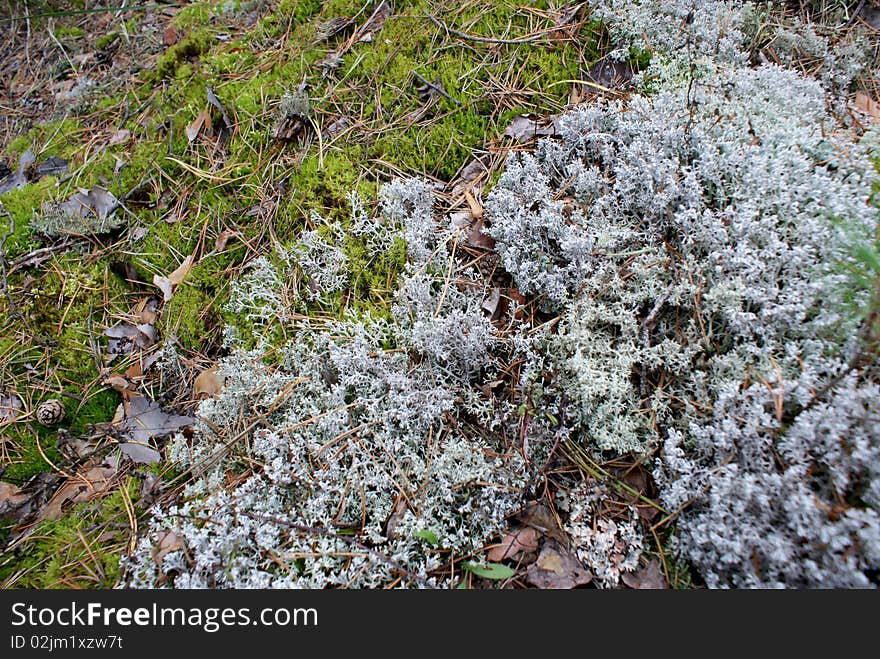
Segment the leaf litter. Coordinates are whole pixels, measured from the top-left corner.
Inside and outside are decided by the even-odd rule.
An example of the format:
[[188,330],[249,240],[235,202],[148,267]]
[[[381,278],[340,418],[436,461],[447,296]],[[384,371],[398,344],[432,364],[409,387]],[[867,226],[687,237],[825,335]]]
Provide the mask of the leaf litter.
[[119,429],[117,440],[123,453],[137,463],[157,463],[161,456],[153,441],[192,425],[196,421],[193,417],[170,414],[162,410],[158,403],[143,396],[132,396],[129,400],[123,402],[123,416],[118,425]]

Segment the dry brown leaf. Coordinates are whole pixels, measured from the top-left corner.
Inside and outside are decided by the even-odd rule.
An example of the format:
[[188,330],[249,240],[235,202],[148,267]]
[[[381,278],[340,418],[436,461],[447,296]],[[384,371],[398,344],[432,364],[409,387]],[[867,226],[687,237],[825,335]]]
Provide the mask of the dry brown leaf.
[[229,229],[225,229],[218,235],[215,241],[215,249],[219,251],[223,250],[231,238],[239,236],[239,232]]
[[474,247],[487,250],[494,250],[496,244],[494,239],[490,236],[483,232],[484,224],[484,220],[479,217],[470,227],[467,236],[467,243]]
[[524,320],[526,317],[525,306],[527,302],[526,298],[515,288],[508,288],[506,291],[506,297],[513,305],[513,315],[516,320]]
[[118,374],[113,374],[103,380],[103,383],[113,388],[124,395],[130,394],[134,387],[126,378]]
[[142,365],[140,361],[136,361],[125,371],[124,375],[126,379],[132,380],[137,379],[142,377],[143,373]]
[[469,210],[452,211],[449,215],[451,226],[455,229],[467,227],[470,225],[473,220],[472,216]]
[[111,193],[103,188],[96,186],[90,190],[82,188],[69,199],[57,206],[58,211],[71,217],[87,218],[92,213],[102,222],[119,207],[119,200]]
[[464,195],[470,209],[472,217],[478,220],[483,217],[484,211],[483,207],[475,197],[470,190],[465,190]]
[[220,113],[224,126],[220,131],[225,130],[228,134],[233,132],[233,124],[229,116],[223,106],[210,86],[206,87],[206,88],[206,96],[209,104],[217,109]]
[[116,472],[116,468],[108,466],[93,466],[82,474],[69,478],[55,493],[39,514],[40,518],[55,520],[59,518],[64,511],[77,504],[89,501],[107,491]]
[[499,288],[494,287],[488,296],[483,301],[481,305],[482,309],[487,312],[488,316],[493,319],[496,318],[496,314],[499,310],[499,306],[502,299]]
[[121,129],[116,131],[112,134],[108,140],[107,145],[109,146],[113,146],[125,143],[131,138],[131,131],[127,129]]
[[511,531],[505,535],[499,545],[492,547],[488,554],[488,559],[493,562],[500,562],[506,559],[515,559],[521,554],[536,551],[538,544],[539,534],[536,529],[530,527],[526,527]]
[[512,138],[518,142],[527,142],[536,138],[554,135],[557,131],[557,124],[555,118],[539,119],[532,118],[526,115],[519,115],[513,119],[504,132],[504,135]]
[[536,501],[531,503],[519,513],[518,518],[521,523],[534,529],[564,545],[567,540],[550,508],[545,504]]
[[152,550],[152,556],[161,573],[162,563],[166,555],[172,552],[184,549],[184,544],[182,539],[172,531],[163,531],[158,534],[158,541],[156,545]]
[[17,171],[9,174],[0,181],[0,195],[14,189],[19,189],[28,184],[27,171],[35,161],[36,157],[29,148],[20,157],[19,166]]
[[569,589],[590,583],[592,579],[592,574],[584,568],[575,556],[552,541],[547,541],[542,549],[538,559],[527,569],[526,578],[528,582],[540,589]]
[[203,127],[207,126],[209,129],[211,124],[208,109],[203,109],[197,116],[185,129],[187,139],[190,144],[197,138]]
[[162,291],[164,300],[166,302],[170,301],[172,297],[174,288],[184,280],[192,267],[194,259],[194,255],[189,255],[184,260],[179,267],[167,276],[154,275],[153,279],[153,283]]
[[168,414],[161,409],[159,404],[142,396],[132,396],[130,400],[124,402],[124,419],[121,424],[119,446],[123,453],[137,463],[155,463],[161,458],[160,454],[152,444],[151,439],[162,437],[193,424],[196,420],[191,417]]
[[133,313],[137,321],[142,324],[154,325],[158,317],[159,298],[154,295],[150,295],[139,300],[133,308]]
[[145,349],[155,344],[158,337],[158,333],[154,325],[145,323],[134,325],[123,322],[106,329],[103,334],[109,338],[107,352],[111,355],[123,355],[132,353],[136,349]]
[[163,44],[166,46],[171,46],[177,43],[179,39],[179,34],[177,30],[173,25],[169,24],[165,29],[163,33]]
[[0,423],[12,422],[18,418],[23,407],[23,403],[16,393],[7,393],[0,395]]
[[327,140],[331,140],[339,135],[351,126],[351,122],[346,116],[341,116],[329,124],[324,130],[322,134],[323,139]]
[[372,41],[373,34],[381,29],[385,22],[392,12],[390,4],[384,0],[376,8],[370,17],[358,31],[355,36],[355,42],[367,42]]
[[880,104],[870,96],[862,92],[857,92],[855,98],[855,106],[870,116],[875,121],[880,120]]
[[668,589],[668,584],[661,568],[660,562],[656,559],[652,559],[647,565],[634,572],[627,572],[622,575],[622,581],[629,587],[635,589]]
[[21,488],[12,484],[0,481],[0,516],[7,510],[20,506],[28,498],[26,494],[21,494]]
[[225,378],[218,374],[218,366],[214,366],[201,372],[195,379],[193,387],[194,396],[198,398],[213,397],[219,395],[222,390]]

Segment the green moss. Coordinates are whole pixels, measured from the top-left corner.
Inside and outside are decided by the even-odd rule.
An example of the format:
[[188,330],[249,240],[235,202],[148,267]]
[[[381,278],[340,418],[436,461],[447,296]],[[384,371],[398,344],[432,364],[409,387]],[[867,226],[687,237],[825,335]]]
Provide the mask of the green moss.
[[299,0],[298,2],[292,3],[291,11],[295,20],[301,23],[307,20],[320,10],[322,4],[321,0]]
[[390,300],[397,286],[397,277],[403,271],[406,261],[406,242],[400,238],[396,239],[392,248],[385,252],[377,253],[372,250],[359,238],[349,235],[346,240],[344,251],[348,259],[348,276],[351,288],[352,305],[355,310],[370,311],[381,316],[387,315]]
[[51,156],[61,157],[69,161],[80,155],[82,150],[82,136],[86,131],[80,123],[72,119],[64,119],[40,124],[31,129],[28,133],[12,140],[6,148],[8,155],[15,160],[16,165],[20,156],[28,149],[39,156],[41,160]]
[[154,69],[152,79],[157,80],[169,77],[178,77],[178,69],[185,63],[187,59],[197,57],[209,51],[216,41],[206,29],[196,31],[168,48],[158,60]]
[[73,26],[59,25],[54,32],[55,36],[60,39],[67,38],[74,40],[78,39],[84,36],[84,30],[77,26]]
[[219,315],[215,310],[215,296],[208,293],[200,286],[182,284],[176,289],[172,298],[166,305],[162,320],[164,336],[176,336],[182,345],[191,350],[216,352],[222,340],[222,327],[219,321]]
[[214,3],[202,0],[197,0],[186,5],[180,9],[172,21],[172,25],[181,31],[185,31],[202,26],[210,22],[215,13]]
[[114,42],[119,38],[119,33],[115,32],[109,32],[97,38],[95,42],[95,47],[99,50],[103,50]]
[[57,448],[57,435],[55,430],[43,427],[35,423],[29,424],[19,422],[11,426],[4,431],[10,446],[8,447],[10,458],[5,465],[6,469],[3,473],[3,480],[14,484],[21,485],[36,474],[53,470],[46,458],[55,465],[60,465],[60,454]]
[[[14,220],[14,231],[6,240],[4,246],[5,258],[10,261],[37,248],[40,244],[32,235],[30,228],[30,223],[35,214],[39,213],[43,202],[51,198],[54,189],[55,181],[54,177],[48,177],[34,184],[27,185],[20,189],[10,191],[0,196],[0,202]],[[2,235],[7,235],[10,229],[10,222],[6,214],[0,214],[0,227],[2,227]]]
[[7,587],[44,589],[53,588],[112,588],[119,578],[119,558],[127,544],[129,537],[128,515],[125,502],[137,497],[138,481],[129,477],[126,484],[127,498],[118,490],[89,502],[79,504],[56,520],[44,520],[37,525],[33,532],[14,553],[6,555],[0,564],[0,579]]

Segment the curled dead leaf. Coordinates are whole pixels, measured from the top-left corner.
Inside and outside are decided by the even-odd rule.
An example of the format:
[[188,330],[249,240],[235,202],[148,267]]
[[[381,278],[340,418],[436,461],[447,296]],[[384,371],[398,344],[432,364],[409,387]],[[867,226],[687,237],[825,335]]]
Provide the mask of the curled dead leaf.
[[512,531],[506,534],[502,539],[499,545],[494,546],[488,553],[488,559],[493,562],[500,562],[507,559],[515,559],[522,554],[536,551],[538,546],[539,534],[536,529],[529,527],[524,527]]
[[39,514],[40,518],[56,520],[67,510],[72,506],[91,500],[104,493],[110,488],[112,480],[117,471],[114,466],[98,465],[90,468],[68,479],[55,493]]
[[504,131],[504,135],[512,138],[518,142],[527,142],[539,137],[551,136],[557,133],[557,126],[553,118],[545,119],[536,119],[526,115],[519,115],[513,119]]
[[588,584],[592,579],[592,574],[582,566],[579,560],[570,552],[551,540],[547,540],[537,560],[528,569],[526,573],[526,580],[533,585],[541,589],[569,589]]
[[193,387],[194,396],[198,398],[215,397],[221,393],[225,379],[224,376],[218,374],[219,367],[215,366],[201,372],[195,379]]
[[97,186],[89,190],[81,188],[69,199],[58,206],[59,211],[70,216],[84,218],[92,214],[96,216],[99,222],[103,222],[114,211],[119,207],[119,200],[111,193],[103,188]]
[[[23,187],[28,183],[26,173],[29,167],[35,162],[36,158],[31,150],[27,149],[20,157],[18,170],[5,176],[0,182],[0,195],[14,189],[19,189]],[[6,172],[9,170],[4,168]]]
[[196,139],[204,126],[210,129],[211,122],[209,113],[207,109],[203,109],[197,116],[185,129],[185,133],[190,144]]
[[226,246],[229,240],[240,235],[239,232],[229,229],[224,229],[217,237],[215,241],[215,249],[219,251],[223,250]]
[[622,575],[622,581],[629,587],[635,589],[668,589],[668,584],[661,567],[659,560],[653,558],[647,565],[634,572],[627,572]]
[[135,462],[144,463],[157,463],[161,456],[153,444],[152,439],[160,438],[191,425],[196,421],[193,417],[173,415],[163,411],[157,403],[142,396],[133,396],[124,403],[124,418],[121,423],[119,442],[121,451]]
[[143,323],[135,325],[128,323],[120,323],[104,330],[104,335],[109,337],[107,352],[111,355],[123,355],[132,353],[136,349],[144,349],[154,345],[158,337],[158,333],[154,325]]
[[111,387],[123,395],[130,394],[134,389],[133,385],[124,377],[114,373],[103,380],[104,384]]
[[170,301],[175,287],[179,285],[185,278],[192,267],[194,260],[194,255],[189,255],[183,261],[180,266],[167,276],[154,275],[153,279],[153,283],[162,291],[164,300],[166,302]]
[[870,96],[862,92],[857,92],[855,96],[855,106],[870,116],[875,121],[880,120],[880,104]]
[[526,506],[519,514],[518,518],[521,523],[537,530],[544,535],[554,539],[559,543],[563,545],[567,543],[566,537],[559,525],[557,519],[551,510],[546,504],[535,501]]
[[158,534],[158,541],[156,545],[152,550],[152,556],[159,570],[161,571],[163,560],[171,552],[184,549],[183,539],[172,531],[163,531]]
[[131,131],[127,129],[121,129],[114,132],[109,138],[107,144],[109,146],[113,146],[125,143],[131,138]]
[[23,407],[23,403],[17,394],[13,393],[0,394],[0,423],[12,422],[18,418]]
[[23,506],[29,497],[26,493],[22,493],[21,488],[12,484],[0,481],[0,518],[6,517]]
[[158,317],[159,298],[154,295],[150,295],[139,300],[133,308],[133,313],[137,321],[141,324],[154,325]]
[[483,219],[479,217],[471,226],[467,235],[467,243],[472,246],[481,249],[490,250],[494,250],[496,243],[494,239],[483,231],[485,225]]

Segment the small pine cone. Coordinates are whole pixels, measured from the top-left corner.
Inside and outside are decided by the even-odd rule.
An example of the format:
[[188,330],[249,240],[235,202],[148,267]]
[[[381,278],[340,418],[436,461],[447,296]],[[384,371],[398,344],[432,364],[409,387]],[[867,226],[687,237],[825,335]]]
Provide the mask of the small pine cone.
[[37,421],[42,425],[47,426],[55,425],[61,422],[65,416],[65,410],[61,402],[57,399],[48,399],[38,406],[35,413]]

